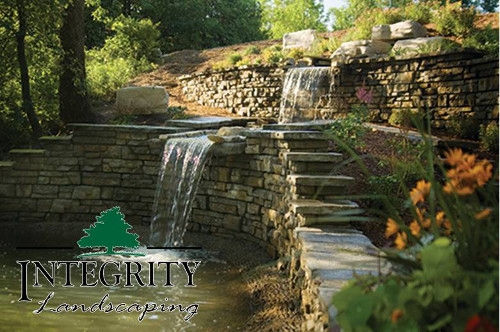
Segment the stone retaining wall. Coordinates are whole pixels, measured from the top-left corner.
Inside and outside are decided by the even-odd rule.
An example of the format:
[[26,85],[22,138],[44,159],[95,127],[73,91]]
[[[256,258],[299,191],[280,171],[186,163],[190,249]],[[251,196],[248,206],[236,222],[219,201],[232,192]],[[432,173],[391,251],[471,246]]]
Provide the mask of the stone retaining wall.
[[[373,99],[369,106],[372,116],[372,121],[386,123],[393,110],[406,109],[423,112],[429,108],[432,115],[432,123],[434,127],[443,128],[451,116],[460,119],[471,117],[477,124],[496,118],[494,111],[498,111],[499,64],[497,58],[487,58],[475,52],[462,51],[439,54],[408,57],[369,59],[352,59],[345,62],[333,62],[329,81],[320,86],[330,92],[323,96],[317,111],[307,110],[298,103],[295,107],[304,111],[305,115],[296,117],[309,119],[323,115],[330,118],[349,112],[352,106],[361,104],[356,97],[356,91],[364,85],[373,92]],[[183,86],[183,92],[189,100],[204,105],[225,108],[230,113],[236,113],[243,116],[269,117],[278,118],[284,71],[288,69],[269,66],[245,66],[181,77],[180,81]],[[310,99],[304,98],[309,109]]]
[[395,109],[406,109],[423,112],[429,109],[431,113],[433,126],[440,128],[446,127],[446,121],[453,117],[471,117],[479,122],[485,122],[497,118],[493,110],[498,111],[499,81],[499,65],[498,58],[486,58],[474,52],[452,52],[443,54],[422,56],[409,58],[403,57],[396,59],[385,58],[377,59],[355,59],[342,63],[332,64],[332,86],[329,97],[336,102],[335,107],[326,107],[336,112],[346,112],[352,105],[359,104],[355,91],[365,84],[367,89],[373,91],[373,99],[368,106],[372,112],[373,120],[380,122],[386,122],[391,114]]
[[277,118],[279,113],[280,100],[281,96],[283,69],[277,66],[261,65],[249,66],[234,67],[222,70],[204,72],[199,74],[182,76],[179,80],[183,87],[183,93],[189,101],[193,101],[205,106],[216,107],[227,109],[229,113],[233,113],[243,116],[268,118],[272,117]]

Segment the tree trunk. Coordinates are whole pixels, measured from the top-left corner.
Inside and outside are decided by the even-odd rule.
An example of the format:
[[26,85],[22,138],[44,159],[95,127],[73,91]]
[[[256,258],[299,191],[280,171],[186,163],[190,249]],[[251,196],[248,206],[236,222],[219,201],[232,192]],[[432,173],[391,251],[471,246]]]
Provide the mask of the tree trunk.
[[93,122],[93,117],[87,93],[86,84],[84,42],[85,35],[84,30],[84,0],[72,0],[63,15],[63,24],[60,31],[60,39],[63,51],[61,66],[61,72],[59,88],[59,112],[61,120],[66,123],[71,122]]
[[16,33],[17,49],[17,56],[19,64],[22,93],[22,108],[27,116],[32,129],[32,135],[35,139],[42,135],[42,129],[34,109],[33,103],[31,98],[29,72],[26,58],[25,43],[25,37],[27,32],[26,13],[25,3],[24,0],[17,0],[16,4],[17,6],[19,25],[19,29]]

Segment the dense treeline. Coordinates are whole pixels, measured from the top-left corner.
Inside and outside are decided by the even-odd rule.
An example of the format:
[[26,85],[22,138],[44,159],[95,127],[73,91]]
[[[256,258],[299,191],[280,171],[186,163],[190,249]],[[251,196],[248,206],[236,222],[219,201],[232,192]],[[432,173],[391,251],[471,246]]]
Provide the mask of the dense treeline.
[[[65,123],[79,121],[95,121],[90,106],[97,101],[111,100],[116,89],[139,73],[153,69],[158,65],[158,48],[164,53],[185,49],[203,49],[269,38],[281,38],[285,32],[309,28],[326,31],[327,16],[321,0],[61,0],[0,0],[0,61],[2,68],[0,75],[0,154],[15,146],[27,145],[42,134],[57,133]],[[352,26],[366,9],[406,6],[411,0],[348,0],[346,7],[330,11],[334,29]],[[485,10],[495,10],[497,3],[491,0],[463,1],[466,6],[479,5]]]

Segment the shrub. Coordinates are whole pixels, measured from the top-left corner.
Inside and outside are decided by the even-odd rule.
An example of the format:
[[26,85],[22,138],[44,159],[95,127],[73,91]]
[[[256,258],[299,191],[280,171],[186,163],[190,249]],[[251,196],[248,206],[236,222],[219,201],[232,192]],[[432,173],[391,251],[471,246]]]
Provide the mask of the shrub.
[[262,56],[265,63],[274,64],[278,63],[284,59],[284,54],[283,54],[281,46],[277,45],[275,45],[264,49]]
[[303,58],[305,53],[305,50],[301,48],[292,48],[286,52],[286,57],[295,59],[296,60]]
[[446,123],[446,128],[449,133],[457,137],[465,139],[478,139],[479,133],[479,121],[470,116],[466,114],[459,113],[455,113],[450,115]]
[[474,23],[477,13],[474,7],[465,8],[461,7],[461,1],[444,6],[433,12],[432,20],[436,25],[436,30],[441,34],[445,36],[454,36],[465,37],[469,35],[474,28]]
[[253,54],[254,55],[259,54],[261,53],[260,49],[256,46],[255,45],[251,45],[244,50],[243,54],[248,56]]
[[435,2],[429,1],[422,2],[416,3],[412,2],[406,5],[403,10],[403,16],[405,20],[412,20],[422,24],[427,24],[431,22],[432,16],[432,11],[438,8],[439,4]]
[[493,29],[489,26],[482,30],[477,30],[473,31],[470,35],[463,39],[462,46],[466,48],[471,48],[482,51],[487,54],[494,56],[498,56],[499,52],[499,29]]
[[388,123],[394,126],[401,126],[407,128],[408,128],[412,127],[413,119],[412,121],[413,112],[409,109],[394,109],[391,114],[388,120]]
[[347,33],[347,40],[354,40],[371,39],[372,29],[374,26],[384,24],[392,24],[401,21],[403,18],[403,16],[400,8],[389,8],[387,9],[375,8],[367,11],[362,15],[356,19],[355,24],[355,28]]
[[480,141],[480,145],[483,150],[488,151],[495,153],[498,153],[499,149],[499,126],[497,122],[492,121],[486,125],[480,125],[479,136]]
[[228,55],[226,59],[229,65],[237,65],[235,64],[243,59],[243,57],[238,53],[233,53],[229,55]]

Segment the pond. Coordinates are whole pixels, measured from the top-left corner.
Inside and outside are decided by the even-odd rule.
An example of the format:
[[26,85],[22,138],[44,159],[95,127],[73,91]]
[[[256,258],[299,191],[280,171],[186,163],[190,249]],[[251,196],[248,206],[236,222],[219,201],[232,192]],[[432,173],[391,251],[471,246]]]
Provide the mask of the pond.
[[[216,251],[202,250],[148,250],[148,255],[143,257],[109,256],[107,260],[94,256],[81,259],[77,258],[81,251],[71,250],[40,249],[36,250],[3,246],[0,255],[2,270],[0,282],[0,330],[11,331],[58,331],[62,330],[81,331],[135,331],[139,329],[154,331],[202,331],[243,330],[246,322],[251,313],[248,299],[244,292],[244,281],[241,276],[241,267],[218,258]],[[24,274],[27,279],[25,295],[33,301],[19,301],[22,297],[21,281]],[[192,282],[196,287],[185,286],[189,283],[189,275],[182,264],[177,262],[185,262],[192,273]],[[50,261],[59,261],[59,268],[53,273]],[[35,267],[35,261],[39,261],[42,266]],[[27,263],[19,263],[15,261],[31,261]],[[201,261],[195,270],[196,261]],[[83,260],[96,263],[82,263]],[[86,286],[95,283],[95,287]],[[27,269],[23,274],[23,266]],[[161,264],[157,262],[172,262]],[[53,277],[53,287],[50,281]],[[68,265],[70,272],[67,276]],[[39,286],[32,286],[38,282]]]

